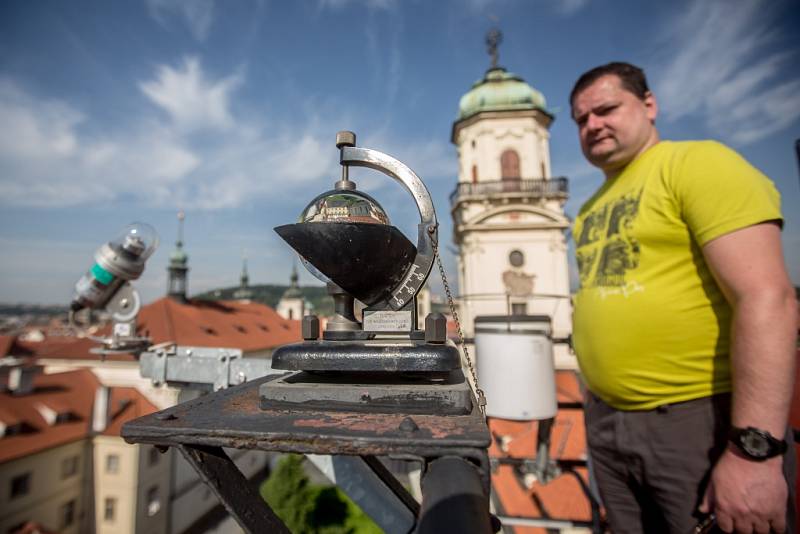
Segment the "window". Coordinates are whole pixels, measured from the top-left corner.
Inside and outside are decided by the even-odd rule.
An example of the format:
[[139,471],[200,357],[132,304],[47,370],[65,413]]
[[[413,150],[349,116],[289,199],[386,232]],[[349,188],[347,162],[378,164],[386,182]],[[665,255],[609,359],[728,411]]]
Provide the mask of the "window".
[[511,314],[516,316],[517,315],[527,315],[527,304],[523,302],[519,303],[511,303]]
[[501,173],[502,179],[520,179],[520,165],[519,156],[516,151],[510,149],[503,152],[501,156]]
[[509,263],[514,267],[521,267],[524,263],[524,257],[523,253],[519,250],[515,250],[510,251],[509,258]]
[[117,499],[113,497],[106,497],[104,501],[104,520],[110,522],[115,520],[116,505]]
[[107,473],[119,473],[119,456],[116,454],[110,454],[106,456],[106,469],[105,469]]
[[154,466],[158,464],[160,459],[160,453],[156,447],[150,447],[148,454],[148,464],[150,467]]
[[61,506],[60,511],[60,520],[61,518],[60,528],[63,529],[70,527],[74,523],[75,517],[75,510],[76,504],[75,500],[71,500]]
[[78,471],[79,461],[79,457],[76,455],[65,458],[62,460],[61,469],[61,480],[66,479],[75,475]]
[[477,165],[473,165],[471,170],[472,172],[472,183],[474,184],[478,182],[478,170]]
[[13,477],[11,483],[10,494],[12,499],[23,496],[29,493],[30,489],[30,480],[31,476],[30,472]]
[[294,310],[290,309],[288,311],[288,319],[291,320],[293,319],[293,311]]
[[149,488],[146,495],[147,509],[147,514],[151,517],[155,515],[159,512],[160,508],[159,490],[157,486],[152,486],[154,487]]

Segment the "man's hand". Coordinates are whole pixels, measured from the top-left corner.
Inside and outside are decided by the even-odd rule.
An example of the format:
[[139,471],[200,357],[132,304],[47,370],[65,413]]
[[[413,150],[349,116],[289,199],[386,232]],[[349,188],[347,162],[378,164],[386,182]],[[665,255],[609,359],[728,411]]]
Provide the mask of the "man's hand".
[[717,518],[718,526],[725,532],[769,534],[771,530],[777,533],[784,533],[786,529],[786,511],[788,490],[782,470],[783,457],[779,456],[762,462],[758,462],[743,458],[730,449],[726,449],[715,466],[700,509],[702,513],[714,512]]

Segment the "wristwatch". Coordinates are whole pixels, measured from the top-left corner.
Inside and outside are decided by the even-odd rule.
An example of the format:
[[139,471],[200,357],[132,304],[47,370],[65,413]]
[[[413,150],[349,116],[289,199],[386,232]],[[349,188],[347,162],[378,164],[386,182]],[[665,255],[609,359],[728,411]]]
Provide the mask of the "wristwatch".
[[766,431],[752,427],[742,428],[732,427],[729,434],[729,441],[735,445],[741,453],[750,459],[757,461],[762,461],[785,453],[787,449],[787,442],[776,438]]

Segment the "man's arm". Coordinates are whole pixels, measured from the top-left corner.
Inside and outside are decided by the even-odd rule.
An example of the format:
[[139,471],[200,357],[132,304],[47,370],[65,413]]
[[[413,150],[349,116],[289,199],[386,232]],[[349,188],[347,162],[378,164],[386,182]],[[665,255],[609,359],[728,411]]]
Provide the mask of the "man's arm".
[[[773,223],[762,223],[735,231],[712,240],[703,247],[703,254],[717,282],[733,309],[731,351],[733,381],[732,424],[737,427],[751,426],[765,430],[781,440],[784,436],[793,388],[797,329],[797,304],[793,287],[785,270],[779,227]],[[719,525],[725,532],[769,532],[770,527],[777,532],[785,531],[787,489],[782,470],[783,456],[759,462],[746,459],[728,446],[714,469],[704,501],[703,507],[716,513]]]

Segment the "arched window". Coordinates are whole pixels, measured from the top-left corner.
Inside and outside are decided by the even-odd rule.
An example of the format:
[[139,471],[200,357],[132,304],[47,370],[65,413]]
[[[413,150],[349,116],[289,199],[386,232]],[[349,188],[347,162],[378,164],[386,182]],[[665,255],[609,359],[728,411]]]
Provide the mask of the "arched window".
[[478,170],[477,165],[473,165],[471,170],[472,172],[472,183],[474,184],[478,182]]
[[503,191],[520,191],[520,172],[519,155],[515,150],[509,149],[501,154],[500,163],[501,161],[501,175],[503,183]]
[[520,166],[518,153],[515,150],[509,149],[502,153],[500,160],[501,160],[501,173],[502,179],[520,179]]

